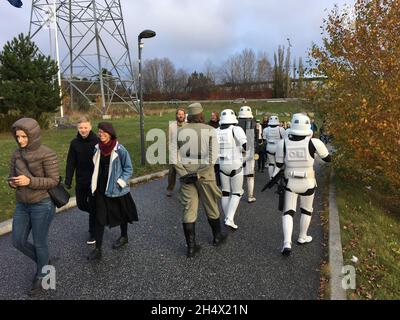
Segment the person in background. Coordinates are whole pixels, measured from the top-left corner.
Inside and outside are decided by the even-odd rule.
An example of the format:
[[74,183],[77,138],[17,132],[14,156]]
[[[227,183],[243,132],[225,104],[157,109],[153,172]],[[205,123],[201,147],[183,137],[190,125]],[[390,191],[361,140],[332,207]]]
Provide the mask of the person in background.
[[[214,111],[214,112],[211,113],[210,121],[208,122],[208,126],[209,125],[216,129],[220,127],[220,118],[219,113]],[[217,160],[217,162],[214,166],[214,168],[216,179],[217,186],[221,186],[221,181],[219,172],[220,172],[219,162]]]
[[[267,126],[268,128],[269,116],[267,113],[264,113],[261,122],[262,132]],[[262,168],[265,169],[265,167],[267,159],[267,153],[264,151],[262,160],[263,166]],[[265,151],[266,143],[267,142],[263,141],[263,150]]]
[[128,233],[127,235],[128,222],[138,221],[138,217],[135,203],[130,193],[129,180],[132,175],[133,171],[130,155],[124,146],[118,142],[116,132],[111,123],[107,122],[102,122],[98,124],[98,132],[99,142],[95,147],[95,153],[93,157],[94,167],[91,183],[91,191],[94,197],[94,209],[96,213],[95,234],[96,245],[94,250],[87,256],[88,260],[97,260],[101,259],[102,253],[102,243],[105,226],[114,227],[120,225],[121,234],[111,247],[116,250],[128,243]]
[[269,119],[269,126],[264,129],[263,133],[263,137],[266,142],[266,149],[268,165],[268,172],[270,180],[274,171],[275,165],[275,159],[276,147],[278,143],[281,139],[284,139],[286,135],[284,127],[279,126],[279,120],[278,116],[272,115]]
[[310,126],[313,133],[313,137],[315,137],[316,133],[318,130],[318,128],[316,124],[314,119],[312,117],[311,121],[311,125]]
[[176,111],[176,121],[170,123],[168,132],[169,136],[169,150],[170,160],[168,176],[168,184],[166,194],[167,197],[171,197],[175,186],[176,180],[176,172],[174,164],[176,163],[177,159],[176,157],[177,153],[176,144],[171,143],[171,141],[176,141],[177,137],[177,129],[184,126],[187,123],[185,122],[186,118],[185,110],[182,108],[178,108]]
[[261,123],[262,129],[263,131],[268,125],[269,117],[267,113],[264,113],[263,116]]
[[257,142],[256,138],[258,135],[256,128],[256,122],[253,117],[251,107],[247,106],[241,106],[238,117],[238,125],[243,129],[246,134],[247,138],[247,146],[246,157],[244,158],[243,173],[246,178],[247,184],[247,202],[252,203],[256,201],[254,193],[255,177],[254,173],[255,165],[254,154],[257,146]]
[[[43,267],[51,264],[49,257],[48,239],[48,235],[51,223],[55,214],[55,206],[48,193],[48,190],[58,185],[59,181],[59,164],[56,153],[48,147],[41,144],[41,134],[40,127],[37,121],[31,118],[21,118],[12,125],[12,133],[18,145],[12,156],[8,180],[9,187],[16,189],[16,208],[13,216],[12,229],[12,240],[13,246],[35,262],[37,267],[35,275],[29,295],[36,294],[43,290],[42,283],[43,278],[47,273],[43,271]],[[31,231],[33,243],[27,241]]]
[[75,172],[76,183],[75,187],[77,207],[81,210],[89,213],[89,236],[86,242],[89,246],[95,243],[95,213],[93,209],[91,195],[90,185],[94,167],[93,162],[93,157],[95,149],[95,145],[98,143],[98,139],[92,130],[91,122],[88,117],[84,116],[78,119],[77,126],[78,132],[75,138],[71,141],[67,158],[65,181],[66,188],[70,189],[72,184],[72,180]]
[[257,163],[258,171],[259,173],[261,170],[262,174],[264,171],[266,160],[265,149],[265,145],[263,137],[263,130],[261,125],[260,120],[256,120],[256,128],[258,133],[257,142],[257,147],[256,152],[258,155]]
[[219,113],[214,111],[214,112],[211,113],[210,121],[209,119],[208,125],[212,126],[213,128],[217,128],[221,125],[219,123],[220,120]]

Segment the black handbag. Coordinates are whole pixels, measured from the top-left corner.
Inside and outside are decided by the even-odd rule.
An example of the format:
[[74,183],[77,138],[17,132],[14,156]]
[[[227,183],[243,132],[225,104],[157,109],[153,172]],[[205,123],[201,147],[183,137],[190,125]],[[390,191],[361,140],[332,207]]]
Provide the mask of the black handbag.
[[61,208],[69,202],[70,195],[62,183],[62,178],[60,175],[59,180],[59,184],[55,187],[48,189],[48,192],[53,202],[57,208]]
[[[63,177],[59,176],[59,181],[58,185],[52,188],[47,190],[48,194],[49,194],[51,199],[57,208],[61,208],[69,202],[70,195],[62,183],[62,178]],[[24,162],[27,169],[30,173],[34,176],[30,170],[27,162],[21,153],[21,157]]]

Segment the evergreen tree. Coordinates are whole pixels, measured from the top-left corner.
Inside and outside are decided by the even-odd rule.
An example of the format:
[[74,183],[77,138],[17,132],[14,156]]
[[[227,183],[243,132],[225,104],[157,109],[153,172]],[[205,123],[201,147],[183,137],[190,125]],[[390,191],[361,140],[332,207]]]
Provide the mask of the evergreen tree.
[[38,47],[34,44],[29,37],[21,34],[10,42],[8,41],[0,54],[0,96],[3,97],[0,107],[0,113],[6,114],[11,110],[19,111],[21,115],[38,118],[45,112],[55,112],[61,103],[59,95],[59,87],[57,81],[54,81],[58,71],[56,63],[50,58],[38,53]]
[[200,98],[206,98],[208,95],[209,90],[210,86],[214,85],[213,81],[202,73],[198,73],[195,71],[189,76],[188,81],[187,88],[188,92],[192,93],[195,97]]

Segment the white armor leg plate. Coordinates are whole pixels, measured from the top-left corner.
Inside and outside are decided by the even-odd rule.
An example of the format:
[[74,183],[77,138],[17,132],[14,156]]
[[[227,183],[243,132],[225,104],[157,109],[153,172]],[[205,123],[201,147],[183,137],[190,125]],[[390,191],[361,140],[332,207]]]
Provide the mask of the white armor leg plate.
[[[230,194],[231,190],[230,189],[230,177],[227,176],[220,172],[221,186],[221,190]],[[221,204],[225,217],[225,221],[228,212],[228,208],[230,196],[222,196],[221,200]]]
[[284,251],[286,249],[291,249],[291,241],[293,229],[293,217],[290,215],[283,215],[282,219],[283,233],[284,239],[283,243],[284,242],[282,251]]
[[248,201],[249,203],[257,201],[256,200],[256,198],[254,196],[254,177],[247,177],[247,183]]
[[239,204],[240,200],[241,197],[236,195],[232,195],[229,202],[227,218],[225,221],[225,224],[235,229],[239,228],[238,227],[234,222],[234,218],[237,208]]
[[225,221],[226,220],[228,212],[229,203],[230,199],[230,196],[222,196],[221,199],[221,204],[225,219],[224,217]]
[[230,178],[230,189],[233,194],[238,194],[242,195],[243,193],[243,180],[244,182],[243,175],[243,171],[241,171],[241,172]]
[[243,169],[245,177],[246,176],[252,174],[254,174],[255,162],[254,158],[246,161],[246,165]]
[[274,166],[268,165],[268,169],[269,179],[272,179],[274,171]]
[[313,195],[305,196],[300,196],[300,207],[308,212],[312,213],[313,211],[313,202],[315,193],[311,194]]
[[296,211],[298,194],[286,190],[285,192],[284,199],[284,208],[283,212],[287,212],[293,210],[295,213]]
[[300,223],[300,230],[299,237],[297,242],[300,244],[303,244],[308,243],[312,241],[312,237],[307,235],[307,232],[310,224],[311,218],[311,216],[305,214],[301,214]]
[[272,178],[275,166],[275,155],[267,154],[268,170],[269,177],[270,179]]

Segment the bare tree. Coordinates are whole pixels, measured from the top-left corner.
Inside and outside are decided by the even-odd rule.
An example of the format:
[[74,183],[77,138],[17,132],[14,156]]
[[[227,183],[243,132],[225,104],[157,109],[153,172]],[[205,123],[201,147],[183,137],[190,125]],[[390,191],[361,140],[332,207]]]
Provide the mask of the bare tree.
[[257,59],[256,80],[256,81],[261,82],[272,80],[272,68],[271,64],[268,59],[267,54],[264,52],[260,52],[258,55]]
[[142,71],[143,87],[143,91],[147,93],[156,92],[161,92],[161,73],[160,60],[156,58],[155,59],[147,60],[144,62],[144,66]]
[[234,84],[239,83],[240,75],[240,63],[237,58],[237,56],[232,56],[229,58],[222,64],[220,73],[221,75],[221,79],[223,83],[229,83]]
[[217,68],[212,62],[210,59],[207,59],[204,65],[204,74],[214,85],[217,81],[218,83],[218,73]]
[[256,63],[256,57],[254,51],[251,49],[244,49],[240,55],[238,57],[240,69],[240,83],[248,83],[253,82],[255,81]]
[[185,91],[189,76],[189,75],[186,71],[182,69],[178,69],[175,76],[175,91],[176,93]]
[[175,93],[176,89],[175,80],[175,72],[176,74],[175,68],[173,64],[168,58],[165,58],[160,61],[160,68],[161,84],[162,84],[161,88],[161,92],[164,93],[169,93],[167,94]]

